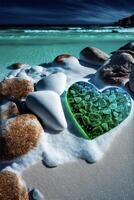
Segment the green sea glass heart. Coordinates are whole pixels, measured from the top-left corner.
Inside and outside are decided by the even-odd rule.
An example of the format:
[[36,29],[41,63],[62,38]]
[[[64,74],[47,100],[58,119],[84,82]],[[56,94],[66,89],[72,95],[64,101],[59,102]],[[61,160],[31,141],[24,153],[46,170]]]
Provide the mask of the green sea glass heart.
[[77,127],[82,136],[87,139],[93,139],[109,131],[113,128],[119,125],[122,121],[126,119],[130,112],[131,108],[131,99],[128,93],[124,90],[120,88],[116,87],[110,87],[106,89],[105,89],[101,92],[93,85],[89,83],[85,82],[76,82],[68,89],[66,98],[67,102],[67,106],[71,115],[72,119],[74,123]]

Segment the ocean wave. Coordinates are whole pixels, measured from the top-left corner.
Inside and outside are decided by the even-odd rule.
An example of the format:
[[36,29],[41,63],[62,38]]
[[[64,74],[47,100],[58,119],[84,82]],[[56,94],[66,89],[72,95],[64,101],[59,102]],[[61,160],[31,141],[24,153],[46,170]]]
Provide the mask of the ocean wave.
[[40,29],[42,28],[33,29],[27,28],[29,29],[23,28],[25,29],[1,29],[0,32],[0,36],[5,37],[9,36],[9,37],[13,35],[14,36],[18,37],[23,35],[26,36],[30,35],[32,36],[36,35],[40,35],[52,33],[54,35],[56,32],[57,34],[64,33],[72,34],[77,33],[94,33],[92,34],[103,33],[134,33],[134,28],[125,28],[110,26],[106,27],[97,27],[93,28],[85,27],[52,27],[48,28],[50,27],[45,28],[47,27]]
[[[0,41],[3,42],[12,41],[17,40],[17,42],[22,42],[25,40],[30,40],[28,41],[35,40],[33,41],[38,40],[37,42],[42,41],[47,43],[51,43],[50,41],[62,43],[66,43],[74,41],[81,42],[85,40],[89,40],[93,41],[97,40],[104,40],[102,41],[109,40],[126,40],[126,37],[129,41],[134,39],[134,28],[126,28],[114,27],[110,26],[112,27],[100,27],[96,28],[78,27],[59,28],[43,29],[29,29],[31,28],[25,29],[13,29],[1,30],[0,33]],[[64,32],[64,37],[63,35]],[[114,38],[113,36],[114,33]]]
[[67,32],[71,33],[72,32],[81,32],[79,33],[85,32],[90,33],[88,32],[101,33],[108,33],[115,32],[119,33],[117,32],[122,33],[122,32],[125,33],[134,33],[134,28],[128,28],[112,27],[107,27],[95,29],[93,27],[92,29],[77,27],[69,27],[71,28],[61,29],[40,29],[42,30],[38,29],[34,29],[36,30],[30,29],[24,30],[24,33],[54,33]]
[[84,32],[113,32],[110,30],[99,30],[87,29],[83,29],[71,28],[68,30],[24,30],[25,33],[54,33],[67,32],[71,33],[72,32],[81,32],[79,33]]
[[61,32],[61,30],[37,30],[27,29],[29,30],[24,30],[24,33],[47,33],[52,32],[53,33],[57,32]]

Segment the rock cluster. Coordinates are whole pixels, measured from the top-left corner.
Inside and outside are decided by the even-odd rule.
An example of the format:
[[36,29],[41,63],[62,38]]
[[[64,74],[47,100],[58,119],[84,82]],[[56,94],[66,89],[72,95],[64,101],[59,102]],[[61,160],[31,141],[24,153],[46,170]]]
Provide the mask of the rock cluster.
[[102,66],[100,70],[100,75],[103,80],[108,83],[111,84],[119,85],[123,83],[128,79],[132,69],[134,68],[134,57],[130,54],[127,51],[127,53],[124,51],[116,51],[111,57],[109,61],[106,65]]
[[[44,131],[37,117],[38,117],[46,128],[52,132],[58,133],[68,128],[63,106],[66,101],[67,100],[71,110],[80,126],[86,133],[89,139],[93,139],[110,130],[123,121],[129,114],[131,105],[130,98],[123,90],[115,88],[107,89],[100,93],[93,85],[83,82],[77,85],[76,82],[77,79],[88,75],[87,71],[90,69],[81,65],[76,57],[68,54],[64,54],[56,57],[53,62],[50,71],[41,66],[37,66],[33,68],[29,68],[29,65],[25,64],[17,63],[12,66],[14,72],[10,74],[7,78],[0,82],[0,98],[2,102],[0,106],[0,161],[10,161],[24,155],[37,147],[41,134],[44,134]],[[94,47],[87,47],[80,52],[80,60],[99,67],[98,72],[103,81],[111,85],[113,84],[118,85],[122,84],[130,75],[129,86],[132,92],[134,92],[134,43],[129,43],[115,52],[114,51],[111,57],[102,51]],[[11,172],[0,172],[0,200],[7,200],[11,199],[28,200],[28,194],[25,188],[20,183],[20,178],[15,174]],[[71,78],[73,73],[73,84],[69,89],[67,93],[67,99],[64,99],[66,92],[66,81]],[[42,198],[38,191],[34,190],[32,196]],[[55,72],[60,66],[60,72],[56,73]],[[21,109],[18,108],[19,103],[21,104]],[[67,77],[66,74],[72,75]],[[24,108],[26,108],[26,112],[25,114]],[[22,108],[23,112],[19,112]],[[90,110],[87,110],[87,105]],[[78,71],[79,76],[76,75]],[[76,93],[80,90],[79,94]]]
[[[36,84],[36,89],[40,91],[34,92],[34,87],[33,83],[28,80],[17,77],[3,80],[0,84],[0,91],[2,98],[2,102],[0,106],[0,132],[1,130],[0,139],[0,161],[7,161],[15,159],[27,153],[31,150],[36,148],[38,142],[41,135],[44,131],[40,123],[35,115],[28,113],[32,112],[36,114],[42,121],[46,127],[50,127],[51,129],[61,131],[67,127],[66,121],[62,107],[60,96],[65,90],[66,80],[66,76],[63,72],[59,72],[50,75],[42,79]],[[36,66],[35,71],[42,73],[43,69],[40,65],[38,70]],[[5,99],[11,99],[8,101]],[[17,109],[19,105],[19,110]]]
[[129,79],[129,83],[130,89],[133,93],[134,89],[134,71],[134,42],[129,42],[117,50],[111,53],[113,54],[110,59],[108,63],[101,68],[100,71],[101,78],[106,82],[112,84],[119,85],[123,83],[127,80]]

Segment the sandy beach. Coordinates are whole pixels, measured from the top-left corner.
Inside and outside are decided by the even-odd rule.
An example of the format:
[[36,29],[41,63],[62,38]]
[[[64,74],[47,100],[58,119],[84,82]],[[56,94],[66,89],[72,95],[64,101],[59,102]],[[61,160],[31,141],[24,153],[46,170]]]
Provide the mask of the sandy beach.
[[27,183],[29,187],[33,187],[39,188],[44,195],[46,199],[51,200],[89,200],[87,199],[94,200],[123,200],[132,200],[134,197],[134,190],[133,192],[134,182],[133,172],[134,166],[133,156],[134,152],[134,140],[133,138],[134,126],[132,122],[128,127],[125,128],[119,136],[115,139],[105,157],[100,161],[94,164],[88,164],[83,161],[77,161],[79,162],[65,164],[52,169],[46,168],[41,163],[31,167],[22,174]]
[[[117,32],[113,46],[108,47],[112,42],[111,33],[105,33],[103,50],[105,50],[106,54],[95,49],[88,49],[88,51],[94,53],[95,58],[89,59],[90,63],[86,63],[80,53],[88,39],[82,40],[72,48],[71,41],[76,38],[72,32],[68,40],[70,43],[67,45],[56,33],[55,37],[59,37],[61,44],[55,43],[55,49],[50,54],[52,43],[43,47],[38,42],[38,38],[33,38],[34,46],[31,42],[33,35],[21,37],[19,33],[6,46],[2,40],[4,51],[1,63],[1,78],[6,77],[1,84],[1,113],[2,135],[7,143],[9,151],[11,147],[11,152],[6,150],[1,147],[3,154],[0,151],[0,158],[3,162],[0,163],[0,170],[4,169],[15,172],[22,176],[29,190],[36,188],[42,193],[44,200],[134,200],[134,179],[133,175],[134,165],[134,139],[133,135],[134,131],[134,114],[133,110],[134,106],[133,94],[125,84],[129,79],[130,71],[130,65],[133,65],[133,56],[127,54],[127,58],[123,54],[119,61],[125,61],[125,69],[122,70],[122,64],[118,63],[118,52],[117,55],[117,61],[110,53],[130,41],[132,41],[132,34],[128,32],[128,42]],[[108,120],[108,127],[104,127],[92,140],[86,139],[78,134],[78,127],[76,128],[66,108],[66,97],[69,103],[68,93],[70,87],[74,84],[79,81],[83,82],[90,86],[95,87],[90,91],[97,92],[100,96],[106,92],[111,92],[108,98],[113,94],[121,95],[123,110],[114,95],[112,100],[107,100],[113,120],[117,123],[111,125]],[[117,72],[111,79],[113,82],[105,82],[99,77],[100,67],[104,69],[107,65],[113,73],[115,65],[119,66],[120,73],[124,73],[120,80]],[[13,116],[10,116],[11,112],[3,111],[13,105],[5,104],[5,99],[14,102],[13,109]],[[102,45],[96,38],[92,39],[90,34],[90,42],[98,48]],[[8,45],[10,51],[13,51],[6,60],[5,50]],[[30,64],[21,66],[17,65],[10,65],[18,61]],[[92,131],[101,126],[101,124],[90,127]],[[97,109],[105,110],[104,116],[108,114],[106,109],[98,106]],[[58,56],[62,50],[70,53]],[[11,45],[18,40],[18,44],[14,47]],[[12,161],[9,163],[5,162],[6,158]],[[22,142],[22,148],[19,142],[19,137]],[[111,60],[114,60],[114,64],[110,64]],[[120,88],[118,91],[116,80]],[[0,140],[2,146],[4,140]],[[93,62],[97,62],[95,67]],[[78,120],[80,126],[85,130],[82,126]],[[44,40],[44,36],[42,36],[42,41]],[[109,36],[110,41],[106,39]],[[120,37],[120,41],[116,42]],[[9,138],[5,136],[7,134]]]
[[38,188],[44,196],[46,200],[82,200],[89,200],[87,199],[96,200],[123,200],[132,200],[134,197],[134,193],[133,189],[134,185],[134,179],[133,175],[134,163],[133,159],[134,149],[134,141],[133,134],[134,130],[133,117],[131,123],[124,129],[120,135],[116,137],[109,150],[101,161],[93,164],[89,164],[84,161],[78,161],[74,163],[69,163],[61,165],[55,168],[47,168],[41,163],[32,166],[28,169],[23,172],[23,177],[27,184],[28,188]]

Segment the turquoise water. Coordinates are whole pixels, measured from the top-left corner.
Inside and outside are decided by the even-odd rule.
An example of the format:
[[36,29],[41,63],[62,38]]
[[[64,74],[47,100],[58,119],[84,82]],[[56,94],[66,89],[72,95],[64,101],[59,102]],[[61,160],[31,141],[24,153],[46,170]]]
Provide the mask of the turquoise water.
[[[111,27],[103,27],[105,28],[95,29],[71,28],[66,30],[54,29],[56,30],[36,29],[37,30],[23,29],[19,30],[19,29],[0,30],[0,78],[2,78],[8,71],[7,67],[13,63],[17,62],[21,62],[28,63],[32,65],[51,62],[57,55],[65,53],[71,54],[79,58],[79,52],[87,46],[94,46],[99,48],[108,53],[118,48],[128,42],[132,42],[134,39],[134,29],[122,29]],[[112,30],[119,31],[113,33]]]

